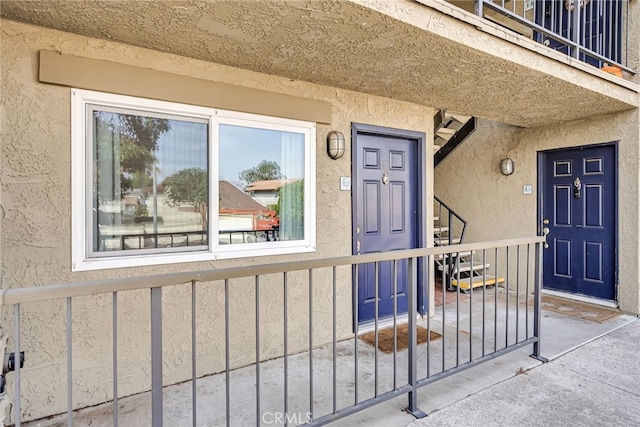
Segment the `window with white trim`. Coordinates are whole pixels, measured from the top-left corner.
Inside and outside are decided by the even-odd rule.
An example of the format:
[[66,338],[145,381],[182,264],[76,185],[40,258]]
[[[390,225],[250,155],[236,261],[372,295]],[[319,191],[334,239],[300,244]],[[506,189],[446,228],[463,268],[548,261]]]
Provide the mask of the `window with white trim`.
[[315,123],[81,90],[72,89],[72,177],[73,271],[306,252],[315,251]]

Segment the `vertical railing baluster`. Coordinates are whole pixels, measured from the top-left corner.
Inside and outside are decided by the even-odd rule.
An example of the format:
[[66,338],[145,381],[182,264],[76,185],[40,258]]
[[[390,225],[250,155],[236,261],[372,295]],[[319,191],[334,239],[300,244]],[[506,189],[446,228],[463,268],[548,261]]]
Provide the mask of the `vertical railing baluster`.
[[375,342],[374,351],[374,397],[378,397],[378,327],[379,305],[379,262],[375,262],[374,265],[375,288],[374,297],[375,298],[374,305],[374,338]]
[[[484,357],[486,353],[485,350],[485,339],[486,317],[486,288],[487,284],[486,277],[486,272],[487,268],[483,268],[483,278],[482,301],[482,356]],[[483,249],[482,254],[482,262],[483,266],[486,266],[486,249]],[[494,286],[497,286],[497,279]]]
[[510,294],[509,296],[510,276],[510,272],[509,245],[506,248],[506,296],[505,300],[506,304],[505,309],[505,348],[508,347],[509,339],[509,302]]
[[309,414],[311,421],[313,418],[313,412],[314,407],[313,402],[313,337],[313,270],[309,269],[308,274],[309,272]]
[[333,405],[333,413],[335,414],[337,410],[337,363],[336,358],[337,348],[337,300],[336,302],[337,294],[337,270],[336,266],[333,266],[332,271],[332,283],[333,319],[333,332],[332,330],[333,336],[333,358]]
[[517,259],[516,272],[516,345],[519,341],[519,303],[520,281],[520,245],[518,245],[517,248],[516,261]]
[[112,369],[113,383],[113,419],[114,427],[118,427],[118,417],[119,413],[118,402],[118,348],[117,344],[118,340],[117,327],[118,312],[117,297],[117,292],[113,292],[112,295],[112,354],[113,365]]
[[197,391],[196,384],[197,374],[196,331],[196,281],[192,279],[191,286],[191,312],[192,316],[191,320],[192,331],[191,335],[192,341],[191,351],[192,355],[192,422],[193,427],[197,426]]
[[474,277],[474,256],[473,251],[471,251],[470,260],[469,295],[469,361],[471,361],[473,357],[473,346],[472,342],[473,336],[473,291],[474,285],[473,281]]
[[[15,395],[14,398],[14,412],[15,426],[20,427],[21,423],[21,369],[21,364],[19,363],[15,363],[14,381],[14,390]],[[15,344],[14,355],[14,361],[20,361],[20,347],[21,343],[20,318],[20,304],[14,304],[14,340]]]
[[430,304],[430,299],[431,295],[430,290],[430,279],[431,267],[433,264],[433,256],[426,256],[426,276],[422,282],[426,284],[426,288],[424,294],[423,304],[426,304],[426,310],[423,310],[426,312],[427,316],[426,322],[427,326],[427,359],[426,363],[427,373],[426,377],[429,378],[430,376],[430,338],[431,334],[430,319],[431,315]]
[[[446,297],[447,287],[446,283],[450,273],[451,269],[448,268],[451,261],[452,252],[448,252],[445,254],[443,254],[443,260],[441,273],[442,293],[442,299],[443,297],[442,306],[442,372],[444,372],[446,367],[446,356],[445,352],[446,336]],[[446,258],[444,257],[446,254]]]
[[540,351],[540,324],[542,319],[541,306],[542,306],[541,302],[542,296],[540,290],[542,286],[542,243],[535,243],[535,249],[536,253],[535,258],[535,297],[533,305],[533,336],[538,339],[533,344],[533,357],[537,358],[541,358]]
[[417,306],[417,294],[416,290],[417,280],[417,264],[416,259],[412,258],[407,259],[408,264],[407,269],[408,313],[408,380],[411,390],[408,394],[408,411],[414,415],[419,414],[417,403],[417,326],[417,320],[415,314],[415,310]]
[[613,2],[606,2],[608,11],[607,10],[608,18],[608,32],[607,36],[608,42],[608,50],[607,55],[604,55],[608,58],[612,58],[613,46],[613,38],[611,35],[611,33],[614,27],[612,26],[613,24]]
[[[67,426],[72,427],[73,423],[73,390],[72,345],[72,301],[71,297],[66,297],[66,304],[67,328],[67,334],[66,338],[67,344]],[[19,361],[19,358],[13,360]]]
[[256,424],[258,427],[261,423],[261,397],[260,386],[261,382],[260,377],[260,367],[261,363],[260,354],[260,291],[260,276],[256,275],[254,279],[255,293],[255,332],[256,338],[255,347],[256,373],[255,371],[256,379]]
[[230,335],[229,290],[229,279],[224,279],[224,300],[225,308],[224,313],[225,319],[224,324],[225,322],[225,416],[226,426],[230,427],[231,423],[230,422]]
[[152,376],[152,427],[163,426],[163,363],[162,359],[163,355],[162,340],[162,287],[153,287],[151,290],[151,354]]
[[395,390],[397,387],[397,329],[397,260],[393,260],[393,290],[394,294],[393,299],[394,304],[393,319],[393,333],[394,337],[393,358],[393,389]]
[[286,427],[288,424],[288,417],[285,415],[288,414],[288,276],[286,270],[283,274],[283,288],[284,302],[283,306],[284,312],[284,377],[284,403],[285,425]]
[[525,315],[525,319],[526,339],[528,340],[530,335],[529,332],[529,294],[530,272],[530,261],[531,263],[530,251],[531,245],[527,243],[527,254],[526,258],[527,262],[526,273],[526,288]]
[[630,21],[629,10],[630,6],[629,4],[629,0],[625,0],[625,9],[626,13],[625,24],[625,32],[624,36],[625,44],[625,53],[622,64],[628,67],[629,55],[629,19]]
[[544,362],[549,360],[541,356],[541,299],[542,277],[542,243],[535,243],[535,282],[534,319],[534,337],[538,339],[533,344],[533,354],[532,356]]
[[458,367],[460,363],[459,353],[460,341],[460,252],[456,252],[456,262],[455,260],[456,266],[456,365],[454,366]]
[[496,246],[494,255],[495,267],[495,272],[496,282],[494,286],[494,344],[493,348],[494,352],[497,351],[497,339],[498,317],[498,281],[499,273],[498,264],[499,257],[498,259],[499,253],[498,249]]
[[[581,31],[580,22],[580,15],[582,10],[579,3],[579,0],[574,0],[573,7],[574,5],[573,14],[573,39],[575,46],[573,54],[574,58],[579,58],[580,50],[580,29]],[[568,23],[570,19],[571,21],[571,17],[567,11],[568,15]],[[569,24],[566,26],[569,27]]]
[[354,318],[354,329],[355,333],[354,336],[354,401],[357,406],[358,403],[358,343],[359,321],[359,309],[358,305],[359,301],[359,286],[360,282],[359,277],[359,268],[360,264],[355,264],[355,272],[356,282],[354,288],[353,296]]

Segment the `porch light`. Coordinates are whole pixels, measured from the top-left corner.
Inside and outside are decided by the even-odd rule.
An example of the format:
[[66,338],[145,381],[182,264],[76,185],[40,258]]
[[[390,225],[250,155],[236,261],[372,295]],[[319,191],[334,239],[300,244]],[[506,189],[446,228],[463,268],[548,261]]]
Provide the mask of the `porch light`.
[[335,160],[343,156],[345,151],[345,137],[341,132],[337,131],[330,131],[327,136],[327,153],[329,157]]
[[503,175],[508,176],[514,173],[515,167],[514,169],[514,164],[513,160],[509,158],[506,158],[501,161],[501,171]]

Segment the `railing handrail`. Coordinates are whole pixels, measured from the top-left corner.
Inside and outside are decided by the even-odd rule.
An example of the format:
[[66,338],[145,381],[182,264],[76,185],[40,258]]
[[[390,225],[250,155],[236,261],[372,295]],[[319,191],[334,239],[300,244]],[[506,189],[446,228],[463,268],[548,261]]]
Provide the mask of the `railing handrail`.
[[138,277],[120,278],[6,289],[0,295],[0,306],[77,297],[178,285],[194,282],[209,282],[255,276],[333,267],[440,255],[450,253],[477,251],[484,249],[541,243],[547,239],[543,236],[535,236],[486,242],[481,242],[411,249],[389,252],[295,261],[257,265],[153,275]]
[[[434,195],[434,200],[438,203],[448,211],[450,215],[456,217],[462,224],[462,230],[460,234],[460,243],[463,243],[466,231],[467,225],[467,221],[464,219],[445,203],[441,199]],[[450,233],[449,238],[453,237]],[[453,243],[450,240],[449,243]],[[451,226],[451,224],[448,225]]]

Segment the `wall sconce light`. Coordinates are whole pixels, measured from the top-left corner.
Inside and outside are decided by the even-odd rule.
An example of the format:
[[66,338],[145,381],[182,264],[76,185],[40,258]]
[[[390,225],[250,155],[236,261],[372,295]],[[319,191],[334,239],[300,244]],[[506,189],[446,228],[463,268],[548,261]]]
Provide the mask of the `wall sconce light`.
[[508,176],[513,174],[515,169],[513,160],[509,158],[506,158],[501,161],[501,171],[503,175]]
[[329,157],[335,160],[343,156],[345,152],[345,137],[341,132],[337,131],[330,131],[327,135],[327,153]]

